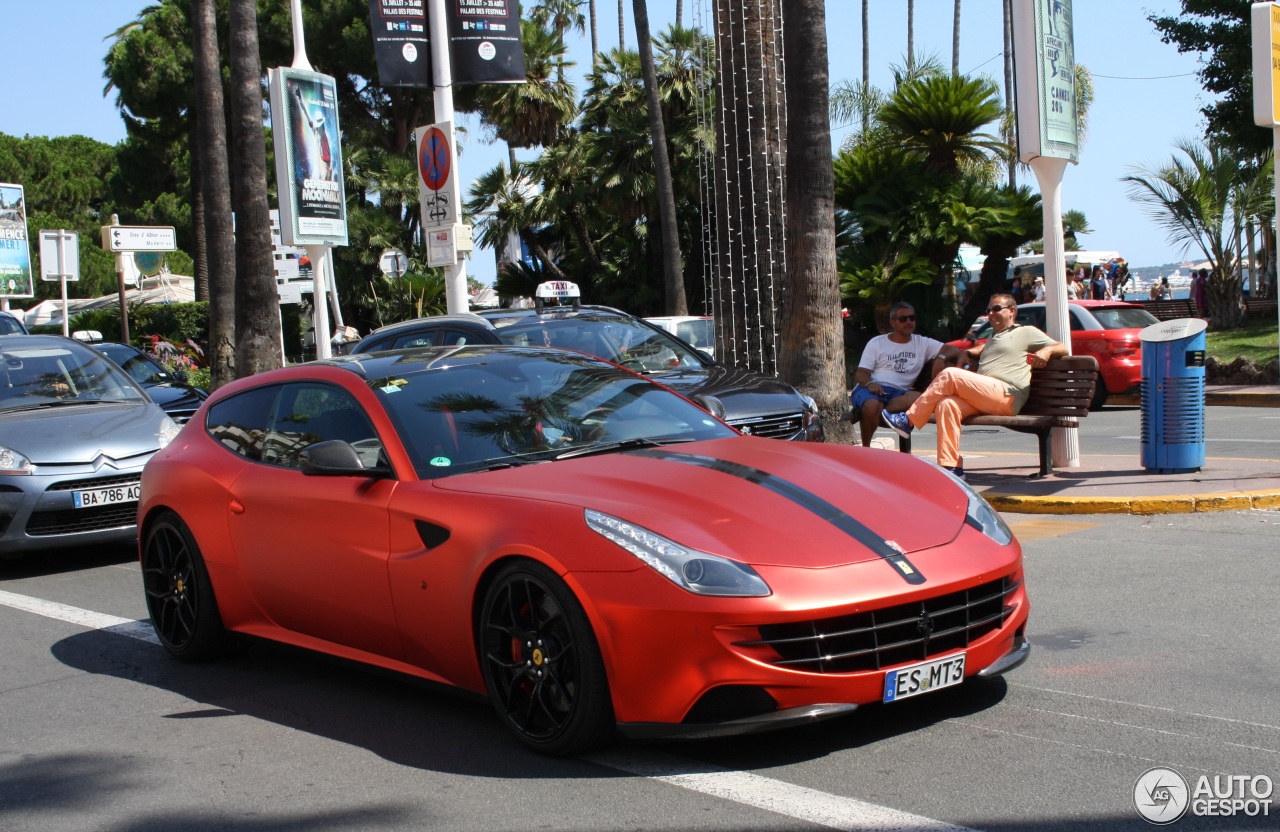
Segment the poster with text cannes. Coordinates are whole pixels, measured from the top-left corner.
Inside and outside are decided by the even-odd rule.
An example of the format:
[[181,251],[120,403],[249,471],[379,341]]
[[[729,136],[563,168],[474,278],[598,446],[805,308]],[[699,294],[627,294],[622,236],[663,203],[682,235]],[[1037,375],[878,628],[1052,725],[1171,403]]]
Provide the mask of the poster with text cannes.
[[26,211],[23,187],[21,185],[0,183],[0,295],[14,297],[33,297],[33,291],[27,233]]
[[282,239],[287,245],[348,245],[340,135],[335,79],[312,71],[278,67],[270,72],[271,107]]

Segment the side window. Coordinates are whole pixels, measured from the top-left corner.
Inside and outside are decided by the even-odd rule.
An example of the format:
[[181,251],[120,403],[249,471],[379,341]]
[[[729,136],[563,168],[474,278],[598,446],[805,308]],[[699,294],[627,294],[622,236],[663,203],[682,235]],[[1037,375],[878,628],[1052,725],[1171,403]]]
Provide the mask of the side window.
[[1085,330],[1087,328],[1082,321],[1078,310],[1074,308],[1069,308],[1070,316],[1070,330],[1075,331]]
[[1046,314],[1043,307],[1036,308],[1019,308],[1017,312],[1016,319],[1017,324],[1035,326],[1043,331],[1046,324]]
[[262,444],[272,406],[280,389],[277,385],[252,390],[226,399],[210,408],[206,420],[206,429],[210,435],[228,449],[244,457],[257,461],[261,459]]
[[366,467],[377,465],[382,447],[369,419],[360,406],[347,392],[337,387],[319,383],[300,383],[284,385],[263,439],[261,457],[263,462],[293,468],[298,467],[298,453],[311,444],[335,439],[348,442],[355,447]]
[[403,335],[397,338],[388,348],[397,349],[431,346],[435,344],[435,334],[433,330],[427,330]]
[[450,329],[440,332],[440,337],[437,343],[441,346],[459,346],[486,342],[469,332],[462,330],[456,330]]

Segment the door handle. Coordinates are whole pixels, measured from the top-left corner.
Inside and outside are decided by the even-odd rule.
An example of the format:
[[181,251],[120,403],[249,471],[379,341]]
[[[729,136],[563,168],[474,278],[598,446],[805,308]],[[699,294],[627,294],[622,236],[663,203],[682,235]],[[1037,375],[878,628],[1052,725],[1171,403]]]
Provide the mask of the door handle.
[[231,499],[229,503],[229,508],[232,513],[238,515],[245,513],[245,508],[243,504],[237,500]]

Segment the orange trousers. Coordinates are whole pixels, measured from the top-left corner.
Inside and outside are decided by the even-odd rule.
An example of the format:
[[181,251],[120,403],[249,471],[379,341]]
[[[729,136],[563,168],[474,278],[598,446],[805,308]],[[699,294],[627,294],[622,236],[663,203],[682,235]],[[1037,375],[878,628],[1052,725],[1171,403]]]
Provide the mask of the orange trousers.
[[959,443],[962,419],[980,413],[1005,416],[1012,415],[1013,396],[1008,393],[1006,383],[995,378],[959,368],[950,367],[941,371],[905,413],[913,427],[919,428],[927,424],[931,415],[935,418],[937,433],[937,464],[946,467],[956,467],[959,463]]

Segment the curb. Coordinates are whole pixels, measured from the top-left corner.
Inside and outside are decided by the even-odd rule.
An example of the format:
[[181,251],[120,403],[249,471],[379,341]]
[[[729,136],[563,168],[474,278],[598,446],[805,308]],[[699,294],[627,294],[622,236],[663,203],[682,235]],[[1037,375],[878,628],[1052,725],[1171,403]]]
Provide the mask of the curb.
[[1178,495],[1136,498],[1123,497],[1105,498],[1082,498],[1032,497],[994,492],[982,492],[981,496],[997,511],[1013,513],[1070,515],[1113,514],[1151,515],[1221,511],[1266,510],[1280,509],[1280,491],[1255,491],[1217,495]]

